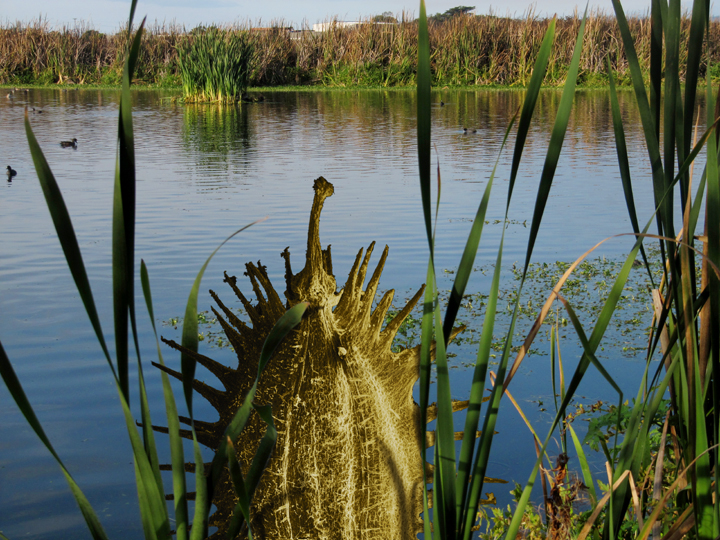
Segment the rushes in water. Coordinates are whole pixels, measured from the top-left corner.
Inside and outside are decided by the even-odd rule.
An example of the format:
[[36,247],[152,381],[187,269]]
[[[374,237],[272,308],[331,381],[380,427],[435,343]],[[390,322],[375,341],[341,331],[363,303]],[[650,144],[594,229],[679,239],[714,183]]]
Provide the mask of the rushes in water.
[[178,44],[178,64],[182,82],[184,98],[186,102],[233,102],[238,101],[248,86],[250,78],[251,60],[254,53],[254,43],[248,31],[226,31],[213,27],[194,32]]

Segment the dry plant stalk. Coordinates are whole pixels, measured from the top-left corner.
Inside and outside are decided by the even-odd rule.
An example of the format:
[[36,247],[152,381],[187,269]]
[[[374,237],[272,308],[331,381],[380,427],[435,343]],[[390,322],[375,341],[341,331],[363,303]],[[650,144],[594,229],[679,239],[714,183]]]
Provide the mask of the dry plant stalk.
[[[421,430],[418,404],[413,401],[412,389],[419,375],[419,346],[396,353],[390,349],[397,330],[423,293],[424,286],[386,326],[385,320],[395,292],[386,292],[373,311],[379,279],[388,253],[387,246],[365,290],[363,286],[374,244],[365,253],[360,249],[345,286],[338,292],[333,274],[330,248],[322,250],[319,238],[319,218],[325,199],[333,194],[333,186],[320,176],[315,182],[315,195],[310,218],[306,265],[299,273],[293,273],[287,248],[282,254],[286,267],[286,301],[281,300],[261,263],[245,265],[258,303],[253,305],[236,286],[236,277],[226,275],[225,280],[241,301],[253,327],[246,325],[211,291],[219,309],[213,310],[238,356],[238,366],[232,369],[198,353],[193,356],[220,380],[225,390],[217,390],[196,379],[193,386],[220,413],[216,422],[195,422],[200,443],[217,450],[226,427],[253,381],[263,339],[288,306],[304,300],[311,304],[303,321],[284,341],[260,379],[256,403],[271,404],[278,432],[278,443],[253,500],[251,526],[255,538],[316,539],[414,539],[422,527],[422,464],[418,452]],[[212,501],[218,507],[209,524],[219,527],[213,538],[224,538],[236,500],[226,469]],[[264,424],[255,414],[235,444],[242,470],[246,472],[264,431]],[[183,350],[176,342],[166,341],[172,348]],[[172,376],[181,377],[178,372],[165,368]]]

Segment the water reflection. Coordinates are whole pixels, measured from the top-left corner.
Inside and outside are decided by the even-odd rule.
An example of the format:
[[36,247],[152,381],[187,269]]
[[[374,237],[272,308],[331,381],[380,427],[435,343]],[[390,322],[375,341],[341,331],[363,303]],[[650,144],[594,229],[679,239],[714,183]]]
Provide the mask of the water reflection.
[[[169,102],[167,92],[136,91],[133,96],[138,169],[137,251],[150,267],[156,313],[161,320],[180,315],[196,272],[213,247],[234,230],[267,214],[270,219],[237,238],[216,256],[205,275],[202,288],[222,288],[222,271],[236,272],[246,260],[263,260],[271,281],[281,284],[285,270],[278,254],[288,245],[293,253],[305,252],[309,182],[322,175],[334,184],[336,194],[323,209],[322,245],[332,244],[335,275],[347,277],[358,247],[373,241],[391,248],[383,276],[383,287],[397,289],[399,297],[425,283],[426,247],[417,184],[415,97],[413,91],[267,92],[265,102],[232,107],[184,106]],[[104,324],[111,328],[110,223],[115,162],[118,92],[103,90],[51,90],[32,90],[14,101],[0,99],[0,142],[18,176],[0,186],[0,338],[44,424],[56,428],[50,435],[72,472],[82,471],[81,485],[97,490],[93,499],[110,509],[101,516],[112,537],[141,536],[134,494],[132,466],[117,397],[69,275],[38,186],[24,132],[24,106],[44,110],[30,119],[69,206]],[[603,237],[630,230],[617,167],[607,91],[582,91],[577,94],[561,159],[536,248],[535,261],[572,260]],[[522,91],[439,89],[433,96],[434,165],[441,162],[443,196],[439,215],[437,268],[454,269],[509,121],[525,97]],[[42,516],[64,521],[67,509],[56,504],[42,508],[32,504],[39,492],[64,483],[54,466],[36,466],[44,450],[11,406],[0,418],[0,472],[3,531],[9,538],[22,535]],[[520,224],[529,218],[560,94],[552,89],[541,93],[516,187],[510,218]],[[638,117],[629,92],[620,94],[640,220],[652,215],[652,186]],[[534,452],[511,441],[524,427],[511,416],[501,421],[510,441],[499,441],[496,476],[525,482]],[[501,156],[478,266],[492,262],[502,227],[492,223],[503,215],[511,151]],[[528,230],[521,225],[508,226],[505,259],[509,264],[523,257]],[[548,393],[546,378],[530,376],[517,379],[516,393],[529,396]],[[614,256],[627,250],[627,242],[608,243],[598,255]],[[147,390],[162,410],[160,380],[150,379]],[[633,365],[624,358],[610,358],[609,367],[622,365],[630,382]],[[80,143],[76,152],[63,151],[57,142],[76,137]],[[484,290],[486,277],[474,274],[468,293]],[[452,382],[458,395],[467,394],[462,375]],[[147,321],[140,322],[143,342],[153,340]],[[167,339],[179,339],[171,326],[160,331]],[[39,529],[31,538],[54,538],[53,534]],[[544,373],[542,366],[528,362],[528,369]],[[87,459],[88,455],[103,456],[102,464]],[[152,348],[143,352],[145,361],[156,353]],[[478,131],[463,135],[463,126]]]
[[234,151],[243,153],[252,147],[252,135],[248,118],[250,104],[190,104],[185,106],[183,139],[188,149],[202,156],[197,163],[202,165],[205,159],[212,161],[221,159]]

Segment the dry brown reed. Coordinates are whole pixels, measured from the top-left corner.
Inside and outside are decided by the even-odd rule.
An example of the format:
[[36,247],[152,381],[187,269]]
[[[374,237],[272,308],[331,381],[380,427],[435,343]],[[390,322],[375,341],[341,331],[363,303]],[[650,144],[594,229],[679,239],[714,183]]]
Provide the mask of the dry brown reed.
[[[268,86],[313,84],[331,86],[414,86],[417,51],[417,23],[407,14],[400,14],[397,24],[374,24],[369,21],[353,27],[331,26],[326,32],[291,31],[283,21],[273,21],[268,28],[251,30],[256,50],[252,65],[251,86]],[[435,86],[524,85],[530,77],[533,62],[549,21],[537,17],[530,11],[521,18],[464,15],[442,22],[430,22],[431,61]],[[127,33],[122,30],[113,35],[100,33],[82,24],[55,30],[42,19],[31,23],[0,27],[0,84],[119,84]],[[604,84],[606,56],[617,71],[620,82],[629,81],[629,73],[614,17],[598,11],[589,14],[579,82],[586,84]],[[176,46],[191,33],[180,27],[155,25],[150,27],[143,37],[136,82],[155,85],[180,85]],[[558,20],[556,43],[549,63],[547,84],[560,86],[564,81],[581,18],[576,15]],[[649,70],[650,23],[648,18],[634,17],[630,21],[642,69]],[[714,21],[709,29],[714,44],[720,33],[720,23]],[[682,32],[685,44],[690,21],[688,16],[683,18]],[[713,62],[720,60],[716,46],[711,53]],[[241,27],[225,27],[223,31],[236,32]]]

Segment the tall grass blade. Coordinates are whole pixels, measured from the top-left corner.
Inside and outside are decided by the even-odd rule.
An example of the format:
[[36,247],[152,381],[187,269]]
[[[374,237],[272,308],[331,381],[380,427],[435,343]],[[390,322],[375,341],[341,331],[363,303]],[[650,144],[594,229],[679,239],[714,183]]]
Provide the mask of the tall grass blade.
[[431,208],[431,190],[430,186],[431,178],[431,87],[430,52],[426,11],[424,0],[420,0],[420,9],[418,39],[417,95],[417,134],[420,184],[423,209],[427,236],[430,249],[431,259],[433,256]]
[[457,270],[456,275],[447,305],[443,328],[444,340],[448,342],[469,279],[482,235],[485,218],[493,183],[499,160],[517,116],[517,111],[509,123],[501,144],[495,163],[479,205]]
[[228,531],[228,538],[235,538],[240,531],[243,521],[248,524],[248,538],[251,540],[253,537],[251,528],[249,527],[250,517],[249,509],[250,503],[247,493],[239,462],[231,439],[227,437],[228,455],[228,463],[230,476],[238,502],[234,510]]
[[[657,209],[664,192],[664,176],[659,144],[659,118],[654,118],[649,104],[644,81],[632,35],[623,9],[619,0],[612,0],[622,40],[623,47],[631,74],[631,77],[646,143],[652,172],[655,201],[655,205]],[[657,213],[658,234],[663,235],[663,222],[662,215]],[[660,107],[658,94],[658,102],[653,109],[659,114]],[[661,10],[667,12],[667,8],[663,8],[663,0],[658,0]],[[655,81],[653,87],[659,87],[659,81]],[[664,259],[664,250],[661,246],[662,255]],[[662,19],[666,19],[667,13]]]
[[536,60],[530,81],[527,87],[519,122],[517,135],[512,163],[508,191],[508,196],[506,206],[509,207],[511,200],[517,175],[532,117],[546,72],[555,34],[556,18],[553,17],[546,31],[539,51]]
[[190,540],[204,540],[208,535],[208,521],[210,509],[210,502],[212,499],[212,494],[204,467],[204,459],[202,455],[198,441],[193,418],[191,417],[192,424],[191,429],[193,440],[193,448],[195,464],[195,484],[196,490],[194,515],[190,535]]
[[[679,93],[679,66],[680,0],[670,0],[668,10],[668,16],[663,20],[665,33],[665,72],[664,105],[663,161],[665,182],[663,187],[666,188],[672,182],[675,165],[675,151],[677,130],[682,130],[682,122],[676,124],[677,114],[682,114],[678,107]],[[673,218],[673,195],[671,191],[665,196],[660,214],[664,227],[662,235],[675,237]],[[668,244],[668,255],[672,260],[675,247],[673,244]],[[683,182],[681,182],[681,193],[684,189]],[[686,201],[682,200],[683,209]]]
[[[239,499],[234,511],[228,533],[228,538],[234,538],[240,531],[244,520],[248,525],[249,538],[253,538],[249,527],[250,505],[261,476],[270,459],[277,440],[277,431],[275,427],[270,406],[254,406],[256,411],[266,424],[267,428],[256,452],[245,479],[243,480],[238,466],[232,478]],[[230,453],[228,458],[231,464],[231,471],[233,459],[237,465],[237,458]],[[228,443],[228,451],[232,450],[232,446]],[[244,492],[244,498],[237,492]]]
[[[431,357],[430,346],[433,330],[433,312],[436,300],[436,289],[433,263],[434,253],[431,208],[431,87],[430,54],[427,18],[424,0],[420,0],[420,11],[418,23],[417,100],[417,132],[419,176],[424,219],[430,254],[428,265],[421,324],[421,346],[419,403],[420,409],[420,425],[423,430],[426,426],[431,374]],[[426,439],[423,435],[420,439],[420,458],[422,462],[423,480],[424,535],[429,540],[433,539],[429,509],[425,461],[426,451]],[[436,487],[433,492],[433,498],[437,501],[437,490],[442,488],[441,483],[434,480]],[[444,534],[444,523],[435,529],[439,537]],[[443,513],[445,508],[434,503],[434,512]],[[437,467],[433,476],[437,477],[438,472]]]
[[[138,352],[137,336],[134,305],[134,253],[136,188],[134,146],[130,87],[139,51],[144,21],[131,41],[124,67],[118,126],[118,154],[115,177],[113,207],[113,232],[112,237],[113,269],[113,299],[116,351],[116,358],[120,386],[127,402],[129,403],[128,370],[128,317],[131,317],[135,345]],[[132,18],[128,23],[128,33],[132,28]],[[134,13],[134,5],[130,12]]]
[[[499,248],[490,292],[485,311],[485,316],[474,371],[466,417],[463,439],[459,456],[456,486],[456,527],[460,530],[467,517],[466,512],[469,483],[475,447],[475,435],[479,422],[494,327],[501,267],[501,257],[505,229],[503,229],[502,240]],[[447,339],[454,323],[454,317],[462,299],[467,281],[466,277],[470,274],[482,232],[482,228],[498,162],[517,116],[516,112],[506,131],[499,151],[498,156],[476,216],[461,260],[446,314],[444,332]]]
[[[193,391],[192,383],[195,377],[196,361],[194,357],[183,350],[181,354],[181,369],[183,380],[183,388],[185,400],[191,422],[195,463],[196,491],[194,519],[190,535],[191,540],[200,540],[206,536],[208,518],[214,483],[218,477],[208,479],[204,469],[203,460],[194,425],[194,419],[192,403]],[[197,302],[200,286],[205,270],[214,256],[228,241],[241,232],[265,219],[263,218],[249,224],[233,233],[217,246],[207,259],[196,276],[187,301],[183,324],[182,341],[182,346],[195,354],[198,350],[198,335]],[[225,445],[220,445],[216,457],[220,454],[225,454]],[[227,461],[224,457],[223,463]]]
[[542,172],[532,220],[524,269],[525,275],[529,264],[549,193],[552,186],[554,175],[560,155],[572,107],[576,85],[587,14],[586,8],[579,31],[558,110]]
[[[438,505],[433,507],[438,519],[433,520],[439,532],[441,539],[455,540],[457,531],[456,520],[456,463],[451,392],[445,340],[443,334],[440,308],[436,299],[433,313],[435,322],[436,354],[436,380],[438,411],[436,426],[436,452],[435,469],[438,481],[432,486],[438,495]],[[433,283],[434,295],[437,300],[437,288]]]
[[84,494],[74,480],[51,444],[31,406],[0,341],[0,374],[14,401],[33,430],[58,463],[80,509],[88,528],[94,540],[107,540],[107,536],[104,531],[98,518]]
[[[169,521],[155,444],[140,358],[134,304],[134,245],[135,223],[135,165],[130,86],[137,61],[144,23],[132,37],[124,66],[123,84],[118,125],[118,155],[114,185],[112,250],[113,254],[113,300],[118,381],[122,405],[135,459],[136,481],[142,521],[146,538],[161,538],[170,532]],[[133,339],[138,360],[138,370],[143,431],[143,441],[142,446],[130,412],[128,378],[128,316],[131,322]],[[128,23],[128,38],[132,35],[132,17]],[[135,12],[132,5],[131,16]]]
[[[259,379],[277,347],[292,329],[299,324],[305,311],[310,305],[306,302],[301,302],[289,309],[278,321],[268,335],[264,343],[259,360],[258,371],[255,382],[246,395],[241,406],[225,430],[223,440],[227,437],[235,441],[246,424],[254,407],[253,403]],[[220,445],[212,462],[211,469],[208,473],[208,497],[212,499],[212,490],[216,483],[228,458],[226,445]],[[259,471],[252,474],[259,474]]]
[[[622,184],[627,208],[633,231],[637,234],[640,232],[637,216],[629,165],[625,135],[622,120],[614,79],[610,62],[608,57],[607,61],[611,108],[616,145],[616,149]],[[648,261],[644,247],[641,245],[640,251],[653,289],[655,288],[654,277],[649,269]],[[655,26],[653,26],[653,33],[655,30]]]
[[[515,322],[517,318],[520,296],[524,275],[519,287],[517,298],[497,376],[498,380],[492,391],[491,404],[485,416],[479,448],[473,469],[473,476],[470,487],[468,505],[464,519],[464,538],[469,538],[474,512],[478,504],[491,444],[508,361]],[[542,215],[542,209],[538,205],[544,206],[543,191],[549,189],[562,145],[573,99],[585,22],[585,17],[581,25],[569,73],[552,136],[541,179],[534,219],[537,229]],[[546,68],[544,55],[549,54],[554,28],[554,20],[547,32],[543,44],[547,48],[540,53],[523,108],[519,125],[509,189],[506,216],[509,206],[516,174],[524,143],[542,79],[539,74],[536,80],[535,75]],[[531,229],[531,239],[529,243],[525,271],[532,251],[533,233]]]
[[[182,346],[196,353],[198,350],[198,332],[197,309],[197,301],[199,293],[199,289],[205,270],[215,254],[219,251],[221,247],[236,235],[252,226],[265,220],[266,218],[255,221],[234,232],[219,244],[203,264],[195,279],[188,298],[186,306],[183,324],[182,339]],[[196,362],[192,356],[183,352],[181,355],[181,370],[183,374],[183,386],[185,399],[190,418],[193,419],[192,406],[192,399],[193,393],[192,382],[195,376]]]
[[591,506],[596,506],[597,498],[594,482],[586,454],[583,449],[584,448],[570,422],[567,426],[570,432],[574,447],[578,457],[583,477],[583,482],[587,488],[590,494],[590,500]]
[[703,51],[704,35],[707,21],[706,12],[706,1],[693,1],[690,30],[687,39],[687,62],[685,72],[686,76],[684,83],[685,93],[684,108],[685,112],[684,139],[686,146],[682,153],[687,154],[690,150],[690,144],[692,132],[692,121],[695,108],[697,88]]
[[559,300],[563,303],[575,330],[580,340],[584,353],[607,382],[609,383],[619,396],[621,402],[623,397],[623,393],[620,388],[601,363],[596,357],[592,348],[591,348],[583,328],[574,310],[569,302],[564,297],[560,296]]
[[[588,353],[594,354],[607,327],[623,290],[643,237],[636,239],[635,245],[618,275],[589,339],[586,340],[586,346],[574,374],[570,381],[558,411],[551,425],[538,458],[520,499],[506,536],[507,540],[514,539],[519,529],[524,509],[528,503],[537,472],[547,445],[553,432],[565,416],[565,411],[592,361]],[[591,252],[589,251],[570,267],[573,268],[585,257]],[[652,221],[649,221],[644,230],[643,234],[647,231]],[[557,295],[554,290],[550,297]]]
[[[165,371],[160,370],[168,425],[168,432],[170,444],[174,500],[176,536],[177,540],[187,540],[189,525],[188,519],[187,494],[185,474],[185,464],[183,444],[180,432],[177,407],[168,376]],[[158,338],[155,322],[149,276],[145,263],[141,259],[141,283],[148,313],[152,326],[156,344],[158,359],[161,366],[165,366]]]
[[[716,263],[720,263],[720,167],[718,167],[718,147],[717,130],[712,129],[707,141],[706,164],[707,194],[705,208],[705,231],[707,242],[704,251],[707,255],[707,259]],[[706,370],[715,374],[720,373],[720,341],[712,330],[720,327],[720,278],[713,272],[708,272],[708,264],[703,264],[703,277],[707,282],[710,293],[709,303],[710,307],[710,322],[706,339],[710,339],[710,366]],[[715,440],[720,440],[720,407],[720,379],[717,375],[712,378],[712,404],[714,411],[712,428]],[[706,84],[706,111],[707,117],[706,126],[717,122],[716,116],[718,104],[713,94],[710,73],[708,68]],[[720,452],[716,449],[711,454],[715,472],[720,471]],[[720,530],[720,504],[715,504],[715,528]],[[715,500],[720,502],[720,484],[715,478]],[[709,29],[706,38],[707,49],[710,45]],[[706,311],[702,316],[707,317]]]
[[25,128],[31,155],[57,236],[63,250],[68,266],[85,309],[102,350],[116,380],[117,376],[103,334],[87,274],[72,223],[59,187],[30,126],[27,109],[25,115]]
[[649,87],[650,93],[650,115],[653,120],[655,127],[654,139],[659,140],[660,135],[661,105],[662,80],[663,76],[662,72],[663,68],[662,64],[663,24],[663,11],[667,17],[667,0],[651,0],[651,29],[650,52],[650,83]]

